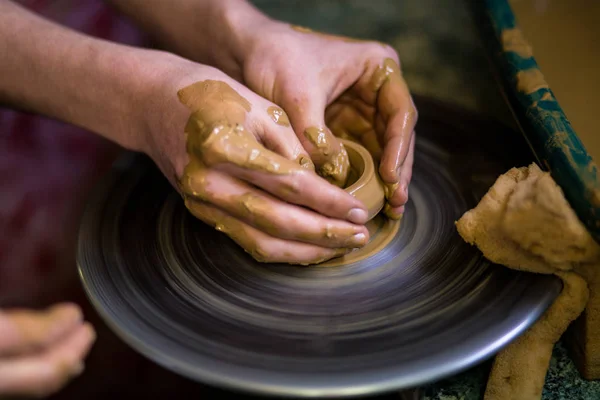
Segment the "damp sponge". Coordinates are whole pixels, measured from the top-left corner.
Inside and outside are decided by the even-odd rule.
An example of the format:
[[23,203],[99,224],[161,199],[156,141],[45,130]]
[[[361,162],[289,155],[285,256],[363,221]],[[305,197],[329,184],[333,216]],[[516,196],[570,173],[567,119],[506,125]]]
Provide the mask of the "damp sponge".
[[515,168],[500,176],[475,208],[465,213],[456,223],[459,234],[467,242],[478,247],[488,260],[513,269],[545,274],[555,274],[563,280],[563,289],[553,304],[531,328],[497,355],[486,387],[485,400],[540,400],[554,344],[558,341],[567,328],[584,310],[589,297],[588,285],[577,270],[593,269],[600,264],[600,248],[579,220],[550,174],[542,171],[535,163],[527,167]]

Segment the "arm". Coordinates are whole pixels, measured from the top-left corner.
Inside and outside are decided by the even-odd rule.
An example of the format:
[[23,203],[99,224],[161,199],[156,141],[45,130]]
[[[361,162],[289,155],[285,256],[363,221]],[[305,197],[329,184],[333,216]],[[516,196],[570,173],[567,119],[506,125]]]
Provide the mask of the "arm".
[[0,92],[0,102],[10,106],[41,114],[77,125],[101,135],[127,148],[139,150],[140,144],[136,134],[142,130],[138,125],[143,119],[138,115],[143,111],[142,107],[137,107],[133,97],[138,98],[149,87],[148,83],[159,73],[161,61],[171,56],[161,53],[161,57],[156,57],[157,51],[132,48],[93,38],[70,30],[44,19],[9,1],[0,0]]
[[156,41],[165,48],[191,60],[216,67],[239,81],[244,80],[241,66],[243,59],[254,33],[271,20],[246,0],[174,0],[170,1],[156,0],[106,0],[114,7],[137,23],[142,29],[153,34]]
[[[300,162],[309,158],[290,127],[278,125],[269,115],[267,109],[276,106],[217,69],[189,61],[167,53],[119,45],[81,35],[50,23],[6,1],[0,0],[0,53],[12,55],[0,58],[0,100],[89,129],[125,147],[148,154],[174,186],[179,187],[191,212],[199,218],[231,235],[246,250],[265,261],[303,263],[327,259],[364,245],[368,239],[368,232],[363,225],[368,217],[364,205],[351,195],[320,178]],[[224,127],[235,128],[235,134],[230,134]],[[303,223],[289,225],[290,218]],[[233,99],[244,106],[236,108]]]
[[[280,106],[287,113],[293,130],[323,176],[331,174],[330,178],[337,184],[344,179],[343,175],[337,176],[337,166],[344,157],[344,151],[335,136],[343,136],[355,139],[368,148],[379,164],[380,175],[387,187],[386,214],[392,218],[401,218],[407,199],[414,158],[415,130],[418,114],[412,100],[409,88],[402,75],[400,58],[392,47],[375,42],[356,40],[314,32],[269,18],[245,0],[174,0],[167,2],[160,0],[108,0],[149,31],[154,33],[161,44],[187,58],[209,64],[221,69],[261,96]],[[324,136],[323,145],[316,146],[310,132],[321,132]]]

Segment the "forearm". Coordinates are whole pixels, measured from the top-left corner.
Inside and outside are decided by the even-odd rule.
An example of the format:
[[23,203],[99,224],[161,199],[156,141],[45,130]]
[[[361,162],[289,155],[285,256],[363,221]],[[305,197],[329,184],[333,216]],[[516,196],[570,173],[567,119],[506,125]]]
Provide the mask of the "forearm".
[[143,112],[134,100],[143,95],[155,71],[147,71],[148,60],[157,52],[132,48],[89,37],[62,27],[44,19],[8,1],[0,0],[0,103],[51,117],[80,126],[103,136],[125,147],[138,150],[140,127],[135,125],[140,121],[139,114]]
[[155,40],[166,49],[194,61],[216,67],[238,80],[242,78],[241,67],[243,55],[250,43],[251,36],[271,20],[245,0],[174,0],[170,1],[158,0],[106,0],[134,21],[143,29],[152,34]]

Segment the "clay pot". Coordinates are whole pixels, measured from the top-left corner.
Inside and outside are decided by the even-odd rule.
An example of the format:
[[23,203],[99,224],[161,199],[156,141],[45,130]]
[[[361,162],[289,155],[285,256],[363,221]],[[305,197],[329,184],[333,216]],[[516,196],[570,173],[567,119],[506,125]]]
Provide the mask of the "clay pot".
[[368,211],[369,220],[375,217],[382,209],[385,203],[385,198],[384,185],[379,176],[376,170],[372,156],[363,146],[355,142],[347,140],[341,140],[347,151],[351,169],[349,176],[348,185],[345,189],[346,191],[364,203]]

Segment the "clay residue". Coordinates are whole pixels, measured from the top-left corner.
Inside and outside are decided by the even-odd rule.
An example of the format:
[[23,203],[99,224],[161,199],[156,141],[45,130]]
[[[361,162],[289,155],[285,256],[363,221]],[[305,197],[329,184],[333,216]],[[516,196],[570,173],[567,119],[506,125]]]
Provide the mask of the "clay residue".
[[393,208],[391,207],[389,203],[386,203],[383,209],[384,214],[390,219],[393,220],[401,220],[403,216],[403,215],[404,214],[395,212]]
[[366,223],[370,239],[364,247],[354,249],[341,257],[329,260],[319,266],[331,267],[351,264],[363,260],[377,253],[383,249],[393,240],[400,228],[400,221],[387,219],[383,215],[379,214],[374,218]]
[[345,36],[329,34],[315,31],[309,28],[301,26],[295,25],[289,25],[292,29],[298,32],[303,33],[315,35],[327,39],[334,40],[338,40],[346,42],[364,42],[363,40],[347,37]]
[[305,136],[308,140],[322,155],[326,157],[330,155],[332,150],[331,148],[331,144],[328,139],[327,133],[325,129],[321,127],[308,127],[304,132]]
[[[281,165],[277,160],[276,154],[263,147],[250,132],[245,129],[244,124],[247,113],[251,110],[251,104],[230,86],[222,81],[207,80],[192,84],[178,92],[179,100],[191,110],[191,114],[185,128],[185,132],[187,140],[187,150],[191,160],[195,158],[200,164],[213,165],[221,163],[229,163],[242,168],[265,171],[272,173],[283,174],[290,173],[289,169]],[[184,176],[194,174],[194,170],[189,168],[195,164],[190,162],[184,172]]]
[[279,107],[275,106],[272,106],[268,107],[267,112],[273,121],[277,124],[282,126],[289,127],[290,123],[287,115],[284,110]]
[[302,167],[309,170],[315,171],[315,167],[314,164],[310,158],[304,155],[299,155],[296,159],[295,161]]
[[350,163],[349,163],[347,151],[344,146],[340,143],[340,150],[337,154],[322,165],[319,171],[320,175],[339,187],[343,187],[346,185]]
[[386,58],[383,63],[380,67],[376,69],[371,78],[370,82],[370,86],[373,91],[379,91],[385,83],[389,80],[391,76],[396,75],[400,76],[400,69],[398,65],[394,60],[390,58]]
[[525,39],[520,29],[518,28],[513,28],[511,29],[506,29],[502,31],[501,36],[502,47],[505,52],[513,52],[523,58],[529,58],[533,56],[532,48],[528,42]]
[[[207,169],[219,164],[225,163],[245,169],[263,171],[275,174],[286,174],[294,172],[289,167],[280,163],[276,154],[262,146],[257,140],[244,126],[247,113],[251,111],[251,104],[228,84],[221,81],[208,80],[197,82],[178,91],[178,98],[191,112],[185,128],[186,144],[189,160],[182,175],[178,180],[178,186],[183,195],[186,207],[197,217],[214,225],[216,229],[224,232],[239,244],[257,260],[264,260],[266,255],[257,250],[253,238],[247,236],[247,229],[243,223],[224,213],[220,220],[212,209],[212,218],[207,217],[206,205],[202,203],[210,198],[205,179]],[[252,199],[241,198],[240,212],[255,213],[257,202]],[[260,213],[255,217],[260,219]]]
[[[196,118],[201,120],[201,123],[209,129],[220,124],[234,124],[243,125],[245,120],[246,114],[251,111],[251,104],[235,90],[225,82],[212,80],[197,82],[178,91],[178,97],[181,103],[188,107]],[[210,129],[199,133],[203,135],[210,135]]]
[[539,321],[523,335],[499,353],[495,361],[485,394],[485,400],[539,400],[554,344],[573,320],[583,311],[587,300],[587,286],[577,271],[590,266],[596,270],[600,265],[600,247],[593,239],[565,199],[562,191],[548,173],[541,171],[537,165],[533,164],[526,168],[514,168],[498,178],[496,182],[475,208],[465,213],[456,225],[459,233],[465,241],[478,247],[489,260],[513,269],[546,274],[555,274],[563,280],[564,286],[562,293]]
[[517,90],[526,94],[531,94],[541,89],[548,89],[549,87],[545,80],[543,75],[539,69],[535,68],[531,68],[531,69],[519,71],[517,74]]
[[348,154],[344,146],[340,142],[340,150],[336,154],[332,154],[333,150],[330,140],[335,138],[328,134],[325,128],[321,127],[309,127],[303,132],[309,142],[316,150],[322,159],[326,160],[321,166],[317,172],[324,178],[333,184],[340,187],[344,187],[347,181],[349,168]]
[[301,26],[295,25],[289,25],[292,29],[298,32],[303,33],[316,35],[323,38],[333,40],[338,40],[351,43],[362,43],[366,42],[365,40],[338,35],[329,34],[315,31],[309,28]]

